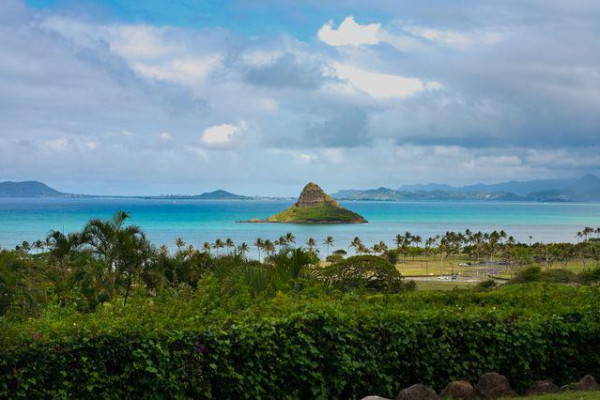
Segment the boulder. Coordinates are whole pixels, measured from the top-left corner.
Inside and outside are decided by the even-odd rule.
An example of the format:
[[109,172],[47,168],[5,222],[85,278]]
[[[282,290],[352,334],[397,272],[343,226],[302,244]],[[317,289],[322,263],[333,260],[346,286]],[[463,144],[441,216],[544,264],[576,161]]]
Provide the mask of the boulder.
[[511,387],[506,377],[495,372],[484,374],[480,377],[476,387],[481,397],[485,399],[494,399],[500,397],[506,397],[517,396],[517,394]]
[[401,390],[396,399],[397,400],[440,400],[435,391],[421,384],[416,384],[408,388]]
[[448,384],[445,388],[440,394],[440,397],[444,399],[454,399],[473,400],[477,400],[477,390],[472,386],[470,382],[463,380],[455,381]]
[[374,395],[370,395],[372,396],[367,396],[362,398],[361,400],[389,400],[389,399]]
[[581,380],[574,384],[573,387],[576,390],[580,391],[584,391],[599,390],[600,386],[597,382],[593,376],[588,374],[584,376]]
[[559,387],[550,380],[541,380],[533,383],[530,387],[526,392],[527,395],[540,395],[550,393],[555,393],[559,392]]

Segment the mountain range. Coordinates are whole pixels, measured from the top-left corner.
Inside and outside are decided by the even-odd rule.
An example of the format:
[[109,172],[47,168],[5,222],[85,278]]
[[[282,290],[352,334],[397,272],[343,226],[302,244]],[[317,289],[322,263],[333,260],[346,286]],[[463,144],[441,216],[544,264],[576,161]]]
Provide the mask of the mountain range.
[[[405,185],[395,189],[383,187],[363,190],[354,189],[342,190],[330,195],[337,200],[369,200],[386,201],[409,200],[467,200],[512,201],[562,202],[577,201],[600,201],[600,178],[594,175],[587,174],[578,179],[515,181],[504,182],[495,184],[476,184],[457,187],[443,184],[427,184]],[[151,199],[233,200],[273,199],[269,197],[252,197],[239,195],[223,190],[217,190],[196,195],[136,196],[95,196],[64,193],[56,190],[38,181],[12,182],[0,182],[0,197],[25,198],[76,197],[135,197]]]
[[550,180],[512,181],[493,184],[479,184],[456,187],[442,184],[405,185],[397,189],[381,187],[376,189],[358,190],[354,189],[342,190],[332,194],[332,197],[338,200],[375,200],[384,201],[407,200],[486,200],[554,202],[561,201],[600,201],[600,178],[589,173],[580,178],[572,180]]
[[9,181],[0,182],[0,197],[26,198],[31,197],[35,197],[39,198],[44,197],[65,197],[69,195],[60,192],[40,182],[34,181],[15,182]]

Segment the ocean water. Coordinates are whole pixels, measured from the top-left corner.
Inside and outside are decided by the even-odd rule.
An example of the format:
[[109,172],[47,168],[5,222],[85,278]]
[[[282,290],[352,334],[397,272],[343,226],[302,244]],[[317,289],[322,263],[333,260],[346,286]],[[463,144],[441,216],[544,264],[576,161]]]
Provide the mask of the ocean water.
[[518,240],[528,242],[530,234],[534,241],[550,242],[563,241],[576,242],[576,232],[587,226],[600,227],[600,203],[467,202],[463,201],[363,202],[341,202],[342,205],[361,214],[368,220],[369,224],[337,225],[256,224],[244,224],[235,222],[255,218],[265,218],[288,207],[292,202],[280,201],[216,201],[125,199],[0,199],[0,248],[11,248],[25,240],[32,242],[38,239],[44,239],[50,230],[72,231],[81,229],[88,220],[95,217],[108,218],[116,211],[123,210],[131,214],[131,223],[141,226],[153,243],[174,248],[174,240],[179,237],[196,246],[204,242],[231,237],[236,244],[245,242],[251,245],[257,237],[274,240],[289,231],[295,234],[298,243],[304,243],[312,236],[320,244],[327,235],[335,238],[334,248],[348,249],[351,240],[358,235],[367,246],[384,239],[391,247],[395,235],[406,231],[426,237],[448,231],[463,231],[468,228],[474,231],[504,230]]

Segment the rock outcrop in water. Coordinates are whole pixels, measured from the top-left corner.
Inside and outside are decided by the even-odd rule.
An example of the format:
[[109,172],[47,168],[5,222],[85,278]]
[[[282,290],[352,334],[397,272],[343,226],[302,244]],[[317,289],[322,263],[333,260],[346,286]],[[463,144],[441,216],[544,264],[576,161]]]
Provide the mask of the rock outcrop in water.
[[[311,182],[305,186],[296,203],[287,209],[260,222],[287,223],[324,224],[335,224],[366,223],[367,221],[362,216],[354,212],[341,207],[332,197],[328,195],[316,184]],[[248,221],[251,222],[259,222],[257,221]]]

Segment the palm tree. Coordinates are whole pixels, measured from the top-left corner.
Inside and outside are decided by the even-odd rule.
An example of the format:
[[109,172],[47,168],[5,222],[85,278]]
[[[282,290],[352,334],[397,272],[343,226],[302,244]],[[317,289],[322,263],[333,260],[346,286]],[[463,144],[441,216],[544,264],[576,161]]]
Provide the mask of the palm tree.
[[264,244],[263,240],[261,238],[257,238],[255,241],[254,245],[257,249],[258,251],[258,255],[259,261],[260,263],[261,257],[260,250],[263,248]]
[[373,252],[376,253],[380,253],[382,251],[381,248],[380,244],[379,243],[375,243],[372,248]]
[[313,239],[312,237],[308,239],[307,244],[309,248],[309,251],[312,255],[313,251],[313,247],[316,246],[316,242],[314,238]]
[[394,243],[395,243],[398,250],[399,250],[402,245],[404,241],[404,237],[400,234],[397,234],[394,239]]
[[426,276],[428,273],[428,258],[431,254],[431,250],[432,246],[434,246],[436,242],[439,238],[437,235],[433,237],[429,237],[425,242],[425,253],[426,259],[425,257],[426,263],[425,267],[426,269]]
[[585,227],[582,233],[583,233],[584,237],[585,237],[585,241],[588,241],[588,236],[593,233],[594,233],[594,229],[590,227]]
[[180,237],[179,237],[175,239],[175,243],[179,251],[181,252],[182,249],[185,245],[185,241]]
[[143,269],[154,252],[153,248],[147,240],[143,231],[136,225],[125,226],[125,222],[129,218],[129,214],[123,211],[118,211],[110,221],[95,219],[88,222],[81,233],[81,242],[87,244],[102,262],[113,290],[124,284],[125,288],[124,303],[126,303],[134,281],[141,275]]
[[203,247],[204,252],[210,255],[212,247],[212,245],[208,242],[204,242]]
[[270,240],[268,239],[264,241],[263,247],[267,255],[271,255],[275,250],[275,248],[274,243]]
[[285,236],[280,236],[278,240],[278,243],[275,244],[278,244],[280,247],[280,251],[283,250],[283,247],[287,246],[287,240]]
[[286,245],[295,244],[295,237],[292,232],[287,232],[285,236],[285,239]]
[[229,255],[230,251],[230,247],[231,248],[235,247],[233,240],[229,237],[228,237],[225,242],[225,245],[227,249]]
[[247,243],[243,242],[238,246],[239,253],[240,252],[242,256],[243,258],[248,251],[249,251],[249,247]]
[[82,236],[76,233],[70,233],[66,235],[59,231],[51,231],[47,237],[46,242],[50,251],[50,257],[58,262],[61,272],[62,279],[66,278],[67,268],[66,262],[73,253],[77,252],[82,243]]
[[329,256],[329,252],[330,248],[334,243],[334,238],[331,236],[327,236],[323,242],[323,243],[327,248],[327,256]]
[[36,240],[33,244],[33,247],[41,252],[44,247],[44,242],[40,240]]
[[422,239],[420,235],[415,235],[417,236],[413,236],[412,239],[413,243],[414,243],[418,246],[416,247],[421,247],[419,246],[422,241]]
[[219,255],[219,250],[220,248],[224,248],[224,242],[220,239],[216,239],[214,245],[215,250],[216,248],[216,252],[217,258]]
[[364,248],[364,246],[360,238],[357,235],[351,242],[349,247],[355,248],[354,249],[357,254],[358,253]]
[[378,243],[380,251],[379,249],[379,251],[381,254],[382,255],[388,250],[388,246],[387,245],[384,241],[381,241]]

